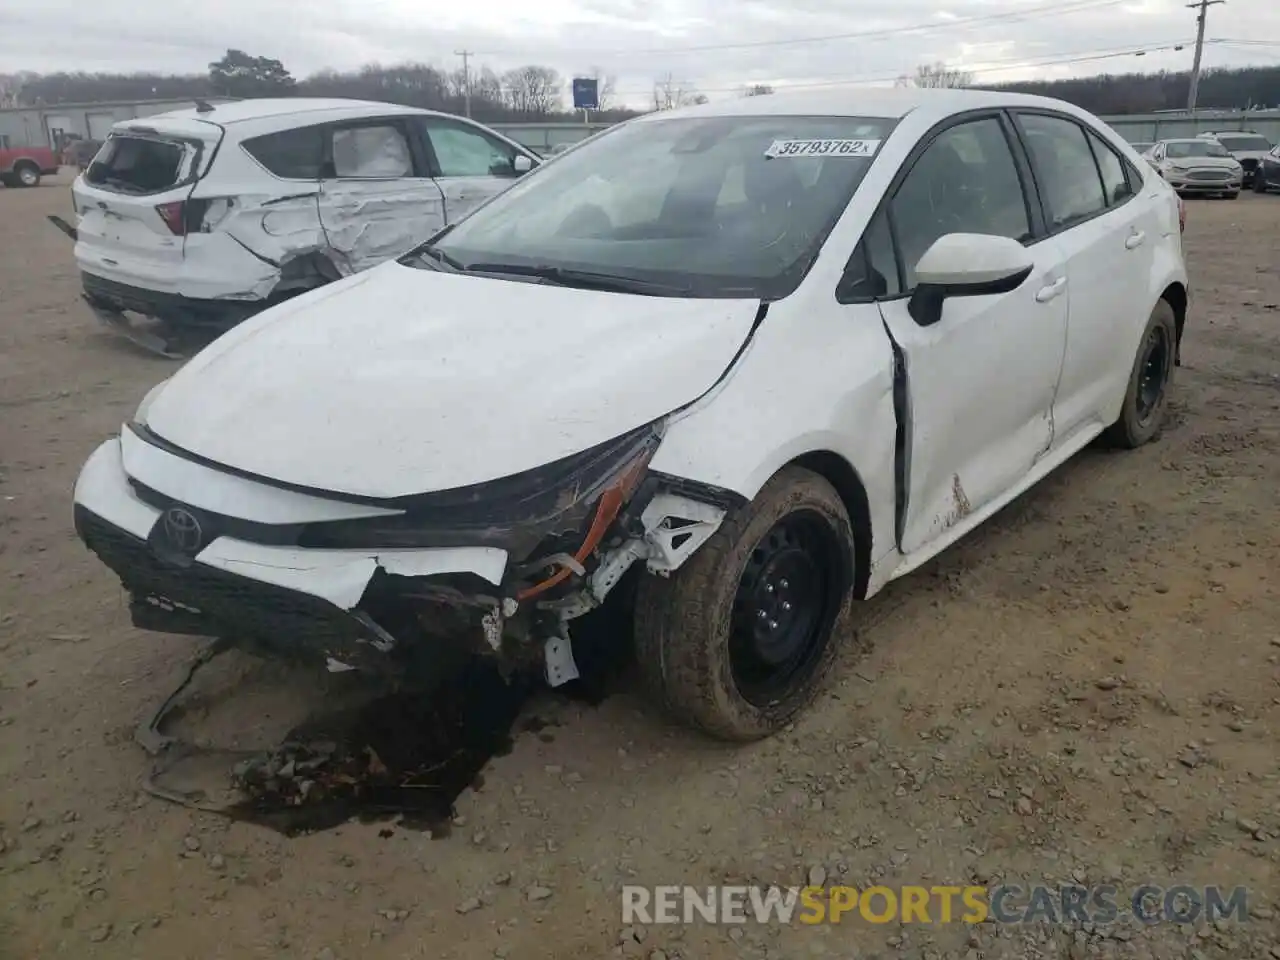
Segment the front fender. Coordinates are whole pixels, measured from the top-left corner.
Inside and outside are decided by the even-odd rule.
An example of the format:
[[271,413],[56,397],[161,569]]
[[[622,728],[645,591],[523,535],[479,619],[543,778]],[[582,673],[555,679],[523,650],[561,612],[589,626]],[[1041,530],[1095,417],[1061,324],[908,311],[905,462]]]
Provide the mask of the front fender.
[[806,314],[784,302],[774,303],[737,365],[712,394],[673,417],[650,467],[656,471],[727,489],[751,501],[777,470],[809,454],[830,453],[844,459],[865,489],[870,514],[872,563],[894,549],[894,448],[896,427],[892,389],[892,353],[875,304],[840,306],[832,302]]

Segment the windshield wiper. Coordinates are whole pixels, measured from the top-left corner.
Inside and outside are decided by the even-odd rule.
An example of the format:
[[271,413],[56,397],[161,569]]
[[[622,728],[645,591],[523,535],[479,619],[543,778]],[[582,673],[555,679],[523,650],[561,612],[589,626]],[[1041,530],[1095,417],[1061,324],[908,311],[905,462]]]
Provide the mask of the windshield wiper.
[[624,276],[545,265],[530,265],[479,262],[466,265],[467,272],[513,275],[540,279],[552,284],[568,287],[661,296],[688,296],[692,290],[686,287]]
[[[467,268],[462,262],[434,246],[427,245],[410,252],[401,262],[415,260],[420,263],[425,261],[435,268],[451,272],[464,272]],[[412,265],[410,262],[405,265]]]

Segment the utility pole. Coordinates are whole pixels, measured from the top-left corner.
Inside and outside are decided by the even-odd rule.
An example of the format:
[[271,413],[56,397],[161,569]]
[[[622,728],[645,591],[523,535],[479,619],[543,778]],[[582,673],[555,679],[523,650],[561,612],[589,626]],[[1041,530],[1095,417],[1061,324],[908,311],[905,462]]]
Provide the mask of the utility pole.
[[1188,96],[1188,111],[1194,112],[1197,104],[1198,89],[1201,71],[1202,54],[1205,34],[1207,6],[1225,3],[1227,0],[1199,0],[1195,3],[1187,4],[1188,8],[1198,10],[1197,21],[1197,35]]
[[[469,69],[469,58],[474,54],[470,51],[464,50],[454,52],[462,58],[464,74],[464,90],[465,114],[469,119],[471,116],[471,83]],[[1216,0],[1216,2],[1224,2],[1224,0]]]

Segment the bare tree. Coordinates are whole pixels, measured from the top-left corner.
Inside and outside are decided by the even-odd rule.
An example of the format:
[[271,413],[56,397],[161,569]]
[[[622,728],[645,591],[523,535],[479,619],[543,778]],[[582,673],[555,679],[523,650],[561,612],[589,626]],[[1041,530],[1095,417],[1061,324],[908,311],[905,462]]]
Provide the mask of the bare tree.
[[503,93],[509,108],[516,113],[534,116],[543,116],[561,111],[561,81],[557,71],[547,67],[529,65],[505,72],[501,79]]
[[768,84],[757,83],[746,86],[741,94],[745,97],[768,95],[775,92],[774,87]]
[[655,82],[653,92],[653,102],[655,110],[667,110],[685,106],[707,103],[707,96],[697,93],[692,86],[675,80],[669,72],[665,77]]
[[902,87],[935,88],[962,88],[972,86],[974,82],[973,72],[957,68],[948,67],[945,63],[939,61],[933,64],[918,65],[914,77],[900,76],[894,86]]

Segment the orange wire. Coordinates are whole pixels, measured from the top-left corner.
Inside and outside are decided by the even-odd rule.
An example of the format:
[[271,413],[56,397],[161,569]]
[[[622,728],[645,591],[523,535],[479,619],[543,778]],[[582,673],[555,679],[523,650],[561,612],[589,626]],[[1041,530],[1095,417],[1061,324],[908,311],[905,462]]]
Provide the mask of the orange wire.
[[[573,556],[579,563],[583,563],[599,543],[623,504],[623,486],[619,485],[606,491],[602,496],[591,526],[583,542]],[[517,599],[522,601],[538,595],[566,580],[572,571],[567,567],[562,567],[559,571],[544,581],[517,593]]]

